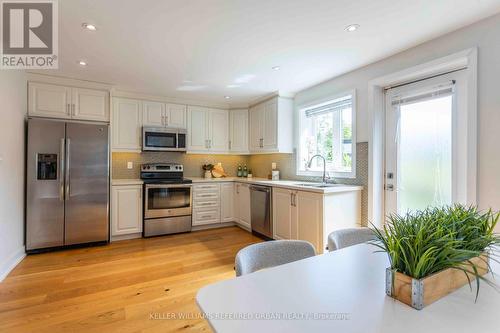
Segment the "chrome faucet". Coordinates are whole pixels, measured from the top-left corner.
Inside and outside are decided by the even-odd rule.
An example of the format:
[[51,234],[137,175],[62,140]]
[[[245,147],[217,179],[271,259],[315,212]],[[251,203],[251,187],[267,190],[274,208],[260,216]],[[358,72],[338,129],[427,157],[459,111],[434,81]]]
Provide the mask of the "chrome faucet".
[[323,161],[323,174],[322,181],[324,185],[326,182],[326,159],[321,155],[319,154],[315,154],[317,155],[312,156],[307,164],[307,168],[310,168],[312,164],[312,162],[315,157],[320,157]]

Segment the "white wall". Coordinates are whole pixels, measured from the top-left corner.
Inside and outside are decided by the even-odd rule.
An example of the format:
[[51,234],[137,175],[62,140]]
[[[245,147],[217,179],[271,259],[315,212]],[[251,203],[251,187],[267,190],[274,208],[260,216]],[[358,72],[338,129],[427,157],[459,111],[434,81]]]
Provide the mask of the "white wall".
[[27,84],[25,73],[17,70],[0,70],[0,77],[0,282],[24,256],[24,173],[25,167],[24,163],[25,147],[25,127],[24,122],[27,109]]
[[339,92],[355,88],[357,95],[357,142],[369,141],[368,104],[368,81],[386,75],[457,52],[473,47],[478,47],[478,204],[482,209],[491,207],[496,210],[500,210],[500,64],[500,15],[496,15],[403,52],[328,81],[300,92],[295,96],[295,101],[298,105]]

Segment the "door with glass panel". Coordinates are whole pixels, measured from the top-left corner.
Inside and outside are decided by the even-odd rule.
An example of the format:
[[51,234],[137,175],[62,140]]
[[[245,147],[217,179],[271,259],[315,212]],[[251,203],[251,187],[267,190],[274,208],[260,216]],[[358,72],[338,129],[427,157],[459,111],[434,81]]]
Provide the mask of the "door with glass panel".
[[466,105],[464,90],[466,84],[463,71],[448,74],[387,90],[386,95],[386,146],[385,191],[385,210],[387,215],[394,213],[402,214],[431,207],[443,206],[462,201],[459,193],[461,181],[457,180],[461,173],[457,158],[462,158],[460,130]]

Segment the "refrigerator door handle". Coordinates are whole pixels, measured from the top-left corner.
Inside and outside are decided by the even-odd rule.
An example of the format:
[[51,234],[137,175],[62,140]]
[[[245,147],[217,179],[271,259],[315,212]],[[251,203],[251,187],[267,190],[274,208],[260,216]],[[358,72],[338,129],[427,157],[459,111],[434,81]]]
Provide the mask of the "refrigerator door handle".
[[65,139],[61,137],[60,144],[60,157],[59,176],[60,184],[59,195],[60,201],[64,201],[65,200],[64,187],[64,179],[65,159]]
[[69,200],[70,196],[70,142],[71,142],[69,138],[67,138],[66,141],[66,154],[65,158],[66,160],[65,179],[66,190],[65,193],[65,200]]

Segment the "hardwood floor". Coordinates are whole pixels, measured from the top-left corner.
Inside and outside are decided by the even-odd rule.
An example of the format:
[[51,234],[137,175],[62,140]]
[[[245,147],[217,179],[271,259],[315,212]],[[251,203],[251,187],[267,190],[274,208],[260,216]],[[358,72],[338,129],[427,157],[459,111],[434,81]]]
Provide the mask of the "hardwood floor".
[[147,239],[139,239],[116,242],[106,246],[61,251],[27,256],[0,285],[0,332],[139,332],[210,331],[207,321],[199,317],[199,311],[195,303],[195,296],[198,289],[208,284],[234,277],[234,257],[238,250],[261,240],[236,226]]

